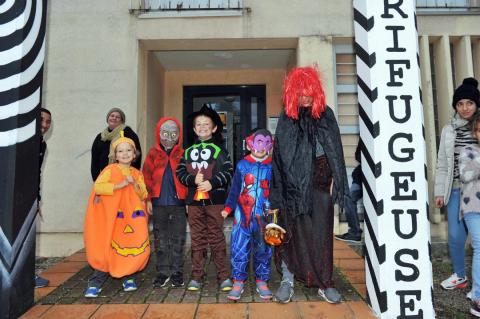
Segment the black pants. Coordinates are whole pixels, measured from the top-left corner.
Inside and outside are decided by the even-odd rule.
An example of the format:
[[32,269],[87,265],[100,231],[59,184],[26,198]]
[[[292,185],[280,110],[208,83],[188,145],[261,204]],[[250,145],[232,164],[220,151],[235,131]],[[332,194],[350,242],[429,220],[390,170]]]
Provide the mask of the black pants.
[[186,211],[184,206],[153,206],[153,229],[155,245],[156,265],[157,273],[167,276],[175,274],[183,274],[184,252],[184,248],[186,233]]

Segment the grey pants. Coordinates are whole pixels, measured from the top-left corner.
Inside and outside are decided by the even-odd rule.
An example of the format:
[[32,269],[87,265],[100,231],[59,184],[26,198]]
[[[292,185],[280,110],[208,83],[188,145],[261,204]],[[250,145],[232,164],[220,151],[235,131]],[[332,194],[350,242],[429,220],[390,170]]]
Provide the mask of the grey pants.
[[175,275],[183,275],[184,251],[186,232],[186,211],[184,206],[153,206],[153,227],[157,273],[167,276]]

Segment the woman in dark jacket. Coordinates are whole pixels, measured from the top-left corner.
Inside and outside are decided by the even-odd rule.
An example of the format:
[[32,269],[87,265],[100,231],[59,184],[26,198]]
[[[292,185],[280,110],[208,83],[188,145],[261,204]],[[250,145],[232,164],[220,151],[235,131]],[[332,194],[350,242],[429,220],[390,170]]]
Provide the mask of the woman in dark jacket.
[[133,140],[136,146],[137,154],[132,166],[138,169],[141,167],[141,149],[139,140],[137,135],[130,127],[125,125],[125,114],[120,108],[112,108],[107,114],[106,120],[108,125],[103,131],[96,136],[91,149],[91,175],[94,182],[100,173],[109,163],[113,163],[114,159],[110,154],[110,143],[120,137],[120,132],[124,130],[124,136]]
[[289,302],[293,294],[293,286],[294,278],[309,287],[318,287],[318,294],[330,303],[341,303],[341,297],[336,290],[332,279],[333,267],[333,223],[334,217],[333,206],[336,202],[342,207],[348,195],[348,186],[339,128],[332,110],[326,105],[324,91],[315,69],[311,67],[294,68],[287,76],[284,86],[283,100],[285,111],[281,114],[276,130],[272,167],[272,180],[270,191],[271,208],[280,210],[278,222],[286,231],[285,242],[275,250],[275,261],[283,276],[281,284],[275,295],[276,300],[281,303]]

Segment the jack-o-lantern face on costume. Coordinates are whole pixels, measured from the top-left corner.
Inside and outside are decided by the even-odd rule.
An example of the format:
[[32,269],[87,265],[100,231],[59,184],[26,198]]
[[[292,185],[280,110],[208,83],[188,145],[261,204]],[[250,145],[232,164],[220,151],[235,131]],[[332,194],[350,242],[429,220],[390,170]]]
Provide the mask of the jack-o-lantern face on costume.
[[187,171],[192,175],[196,175],[200,170],[204,176],[204,180],[211,179],[213,170],[215,166],[216,160],[221,150],[218,146],[212,143],[200,143],[193,145],[185,151],[185,157],[187,161]]
[[[138,207],[133,212],[127,213],[122,211],[118,211],[117,214],[111,243],[112,247],[118,255],[125,257],[130,256],[136,256],[145,252],[149,244],[148,232],[145,232],[145,229],[148,225],[145,212],[142,208]],[[148,237],[144,237],[146,233]]]

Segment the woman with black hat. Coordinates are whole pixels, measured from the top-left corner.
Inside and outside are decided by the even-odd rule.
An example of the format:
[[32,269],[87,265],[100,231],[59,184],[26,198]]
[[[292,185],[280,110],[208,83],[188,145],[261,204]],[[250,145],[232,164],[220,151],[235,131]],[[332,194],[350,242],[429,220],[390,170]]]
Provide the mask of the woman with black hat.
[[124,131],[124,136],[133,140],[136,147],[136,157],[132,165],[132,166],[140,170],[141,164],[141,149],[139,140],[137,135],[130,127],[125,125],[125,113],[119,108],[115,107],[108,111],[106,118],[107,126],[103,131],[96,136],[91,149],[91,174],[93,181],[95,181],[103,169],[109,164],[114,162],[114,154],[110,154],[110,146],[111,142],[119,138],[121,131]]
[[460,151],[464,146],[478,143],[474,137],[472,137],[470,123],[471,119],[477,111],[479,105],[480,96],[478,88],[478,81],[473,78],[466,78],[460,86],[455,90],[452,101],[452,106],[455,111],[454,115],[450,122],[443,127],[440,142],[438,153],[434,187],[435,203],[437,209],[447,205],[448,233],[448,241],[449,251],[453,266],[453,274],[442,282],[441,286],[445,289],[449,290],[463,288],[467,287],[467,278],[465,270],[465,244],[467,236],[467,229],[464,220],[460,218],[459,214],[460,202],[460,187],[458,161]]

